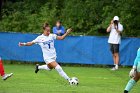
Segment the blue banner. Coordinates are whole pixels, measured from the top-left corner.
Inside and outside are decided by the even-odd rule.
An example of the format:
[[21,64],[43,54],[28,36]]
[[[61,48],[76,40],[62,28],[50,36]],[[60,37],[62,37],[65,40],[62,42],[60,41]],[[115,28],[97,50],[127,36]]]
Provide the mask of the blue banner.
[[[113,61],[108,42],[108,37],[90,36],[69,36],[64,40],[60,40],[62,41],[57,40],[55,41],[55,45],[57,53],[57,61],[61,63],[70,63],[89,64],[95,64],[112,65],[113,63]],[[43,62],[42,52],[40,47],[39,45],[35,45],[28,47],[27,46],[23,47],[19,47],[18,44],[20,42],[26,42],[31,41],[36,38],[39,34],[30,34],[18,33],[14,33],[0,32],[0,56],[5,60],[13,60],[22,61],[39,62]],[[120,46],[120,64],[123,65],[132,65],[134,60],[135,59],[137,50],[140,46],[140,38],[122,38],[122,42]]]

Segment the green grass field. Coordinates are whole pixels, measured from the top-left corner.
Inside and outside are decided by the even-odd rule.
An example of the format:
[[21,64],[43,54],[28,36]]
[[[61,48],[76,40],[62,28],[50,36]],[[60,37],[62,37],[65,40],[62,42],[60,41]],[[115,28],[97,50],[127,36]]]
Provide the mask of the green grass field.
[[[4,81],[0,79],[0,93],[123,93],[123,90],[126,84],[129,79],[128,77],[128,73],[131,68],[121,68],[120,70],[116,71],[110,71],[110,69],[108,68],[87,67],[63,67],[63,68],[67,74],[71,77],[76,76],[74,77],[78,77],[80,81],[78,86],[71,86],[62,78],[61,78],[55,70],[49,71],[42,70],[37,74],[34,73],[34,65],[30,65],[26,64],[25,65],[21,64],[20,65],[14,64],[5,64],[5,69],[7,73],[13,72],[14,74],[14,76],[6,81]],[[133,89],[130,93],[140,93],[140,84],[138,81],[138,83]]]

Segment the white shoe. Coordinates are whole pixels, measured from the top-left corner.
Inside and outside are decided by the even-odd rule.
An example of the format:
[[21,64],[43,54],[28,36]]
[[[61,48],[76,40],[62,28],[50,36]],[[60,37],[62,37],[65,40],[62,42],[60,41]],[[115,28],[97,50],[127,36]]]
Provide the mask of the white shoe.
[[113,71],[118,70],[118,68],[113,67],[111,70]]
[[14,74],[12,73],[8,74],[6,74],[3,76],[2,77],[3,80],[5,80],[12,76]]

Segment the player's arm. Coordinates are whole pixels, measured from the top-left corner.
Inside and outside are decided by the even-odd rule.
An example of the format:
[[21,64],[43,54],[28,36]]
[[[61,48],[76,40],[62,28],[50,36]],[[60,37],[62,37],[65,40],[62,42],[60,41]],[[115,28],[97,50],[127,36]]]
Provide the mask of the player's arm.
[[36,43],[33,42],[29,42],[25,43],[19,42],[19,46],[31,46]]
[[138,49],[137,55],[134,62],[133,67],[133,69],[136,69],[137,66],[139,61],[140,61],[140,49]]
[[62,40],[73,30],[71,28],[67,30],[65,34],[61,36],[57,36],[56,39],[58,40]]
[[19,42],[19,46],[32,46],[34,44],[38,44],[39,42],[39,37],[37,37],[37,38],[30,42],[25,43]]
[[140,60],[140,49],[138,49],[137,55],[134,62],[133,66],[129,74],[130,77],[135,77],[137,70],[136,71],[138,63]]

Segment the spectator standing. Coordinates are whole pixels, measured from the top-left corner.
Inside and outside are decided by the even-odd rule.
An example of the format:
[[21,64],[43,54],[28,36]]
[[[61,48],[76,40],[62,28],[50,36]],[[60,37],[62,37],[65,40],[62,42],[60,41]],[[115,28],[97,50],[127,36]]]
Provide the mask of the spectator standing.
[[111,19],[111,22],[108,28],[107,27],[107,32],[111,32],[110,33],[109,37],[108,42],[110,45],[110,49],[112,53],[114,62],[114,67],[110,70],[118,70],[119,60],[119,48],[121,41],[121,34],[123,30],[123,25],[121,25],[119,21],[119,17],[117,16],[116,15],[113,19],[112,21]]
[[57,26],[53,27],[53,33],[59,36],[62,36],[65,32],[65,30],[64,25],[63,27],[61,21],[56,21],[56,25]]

